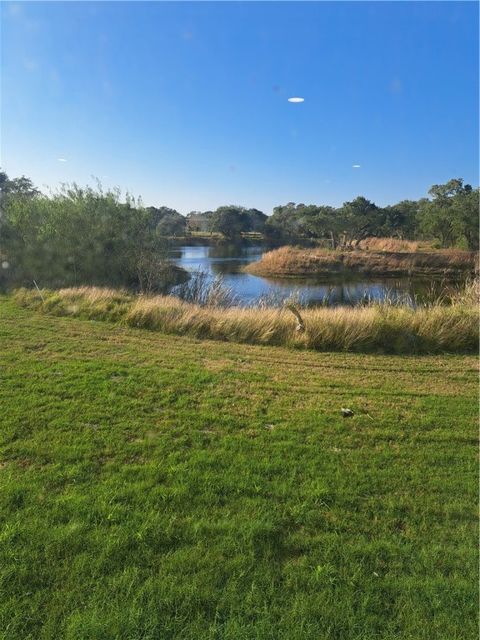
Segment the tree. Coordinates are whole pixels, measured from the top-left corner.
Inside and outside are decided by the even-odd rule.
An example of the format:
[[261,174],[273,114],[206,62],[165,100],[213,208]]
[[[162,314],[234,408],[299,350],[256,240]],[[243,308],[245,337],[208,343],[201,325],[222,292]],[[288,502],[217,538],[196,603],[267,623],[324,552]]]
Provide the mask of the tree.
[[478,189],[474,190],[470,185],[463,185],[463,179],[458,178],[449,180],[446,184],[433,185],[429,191],[431,199],[423,202],[419,212],[420,226],[421,231],[428,237],[437,237],[443,247],[450,247],[455,245],[463,238],[470,249],[477,250],[479,245],[478,234]]
[[159,208],[149,207],[146,210],[148,214],[150,222],[149,221],[150,226],[159,236],[170,237],[180,236],[185,234],[187,221],[186,218],[177,211],[168,207],[163,206]]
[[319,238],[329,238],[332,248],[337,248],[339,233],[341,229],[340,218],[338,210],[330,206],[317,206],[311,205],[304,208],[299,221],[300,228],[304,229],[310,237]]
[[327,238],[335,249],[338,242],[338,234],[341,229],[339,211],[331,206],[306,205],[302,203],[297,204],[290,202],[285,205],[275,207],[272,215],[268,220],[265,226],[265,234],[272,239],[288,241],[303,238]]
[[463,192],[458,198],[459,215],[460,215],[463,227],[463,233],[465,237],[467,245],[470,250],[479,251],[479,217],[480,203],[479,199],[480,189],[466,189],[471,185],[467,185]]
[[19,197],[32,198],[40,194],[39,190],[35,187],[30,179],[24,176],[18,177],[20,178],[9,179],[7,174],[0,170],[0,197],[3,203],[5,198],[12,197]]
[[291,240],[302,235],[302,229],[298,219],[297,205],[293,202],[290,202],[285,205],[278,206],[273,209],[273,213],[268,219],[265,226],[265,235],[272,240]]
[[367,237],[378,235],[379,228],[382,221],[382,212],[374,203],[363,197],[359,196],[352,201],[344,203],[340,211],[340,222],[343,239],[343,244],[348,247],[356,247],[361,240]]
[[231,205],[219,207],[213,214],[210,221],[210,227],[211,231],[221,233],[227,239],[232,240],[239,239],[242,233],[251,230],[251,223],[246,211],[243,207]]
[[249,222],[249,230],[258,233],[264,233],[266,223],[268,219],[267,215],[259,210],[254,208],[246,210],[245,214],[248,216]]
[[396,204],[387,206],[383,210],[384,219],[381,231],[381,235],[390,237],[395,237],[403,239],[415,239],[417,231],[418,214],[422,201],[404,200]]
[[[12,222],[6,213],[9,206],[15,201],[22,202],[24,208],[28,208],[30,202],[40,194],[39,190],[35,187],[30,179],[23,176],[19,178],[10,179],[5,171],[0,171],[0,261],[7,264],[8,268],[0,269],[0,288],[5,288],[8,282],[14,279],[18,271],[18,267],[15,263],[17,252],[22,245],[23,239],[20,231]],[[6,250],[10,247],[10,251]]]
[[210,211],[203,212],[197,211],[192,211],[186,215],[187,231],[190,232],[201,232],[205,233],[210,231],[211,223],[211,218],[214,212]]

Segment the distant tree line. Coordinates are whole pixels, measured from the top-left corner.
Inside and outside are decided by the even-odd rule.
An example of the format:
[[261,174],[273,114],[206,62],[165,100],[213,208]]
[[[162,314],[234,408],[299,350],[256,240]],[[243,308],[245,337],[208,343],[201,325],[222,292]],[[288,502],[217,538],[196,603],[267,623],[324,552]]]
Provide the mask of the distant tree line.
[[306,240],[328,242],[332,248],[353,248],[366,237],[393,237],[405,239],[435,239],[440,247],[461,247],[475,250],[479,248],[478,220],[479,191],[457,178],[444,184],[431,186],[428,197],[417,201],[405,200],[393,205],[381,207],[361,196],[338,207],[289,203],[274,208],[271,217],[256,209],[231,205],[204,212],[192,211],[186,217],[168,207],[146,207],[127,193],[123,200],[119,191],[69,185],[50,195],[42,194],[26,176],[10,179],[5,172],[0,172],[0,282],[30,283],[35,279],[48,286],[66,286],[78,284],[93,284],[128,287],[142,291],[166,291],[187,276],[168,261],[168,239],[195,233],[215,233],[229,241],[241,239],[248,233],[255,233],[272,242],[284,244]]
[[478,220],[479,212],[479,190],[463,184],[463,179],[453,179],[445,184],[432,186],[428,193],[431,198],[423,198],[417,201],[405,200],[393,205],[381,207],[361,196],[343,204],[340,208],[322,205],[310,205],[290,203],[275,208],[265,226],[264,234],[268,237],[284,240],[295,238],[328,239],[333,248],[339,246],[352,248],[367,237],[393,237],[412,240],[423,239],[437,240],[439,246],[444,248],[458,246],[478,251],[479,245]]
[[163,206],[158,208],[151,206],[146,208],[158,235],[173,238],[182,237],[194,233],[218,233],[230,240],[236,240],[246,233],[253,232],[263,234],[269,216],[256,209],[249,209],[239,206],[230,205],[220,207],[216,210],[203,212],[193,211],[184,216],[174,209]]
[[234,205],[220,207],[216,211],[192,212],[186,216],[183,232],[219,233],[228,239],[236,239],[248,232],[257,232],[269,240],[280,243],[289,243],[306,239],[327,241],[332,247],[353,248],[367,237],[392,237],[409,240],[435,239],[439,247],[449,248],[457,246],[472,250],[479,250],[478,220],[479,208],[479,189],[474,189],[460,179],[453,179],[444,184],[433,185],[428,193],[430,197],[417,200],[406,200],[382,208],[361,195],[337,208],[326,205],[288,203],[274,208],[272,216],[267,216],[256,209],[247,209]]

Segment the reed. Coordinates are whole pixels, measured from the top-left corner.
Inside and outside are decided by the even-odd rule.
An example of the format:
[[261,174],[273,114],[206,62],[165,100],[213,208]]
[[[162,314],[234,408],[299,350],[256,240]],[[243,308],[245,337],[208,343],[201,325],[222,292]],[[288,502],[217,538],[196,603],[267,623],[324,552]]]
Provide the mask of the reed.
[[56,291],[18,289],[13,296],[20,305],[52,314],[118,322],[134,327],[199,338],[265,345],[283,345],[297,348],[327,351],[380,352],[386,353],[411,354],[446,352],[475,352],[478,347],[478,283],[471,283],[449,305],[431,304],[414,308],[382,302],[360,307],[326,307],[300,310],[304,328],[299,332],[297,316],[288,308],[249,308],[233,307],[225,309],[189,303],[172,296],[155,296],[133,295],[120,291],[87,287],[64,289]]

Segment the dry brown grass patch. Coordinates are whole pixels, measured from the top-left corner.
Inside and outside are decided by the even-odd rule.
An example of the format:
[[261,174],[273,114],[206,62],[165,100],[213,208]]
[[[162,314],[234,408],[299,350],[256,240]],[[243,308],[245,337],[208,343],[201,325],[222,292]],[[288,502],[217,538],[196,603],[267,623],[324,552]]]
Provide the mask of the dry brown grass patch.
[[286,246],[263,254],[262,259],[249,265],[244,269],[250,273],[262,276],[330,276],[336,274],[355,273],[382,276],[436,276],[451,277],[475,273],[478,258],[474,252],[456,250],[446,251],[408,252],[364,251],[360,250],[350,251],[335,251],[331,250],[295,248]]
[[[478,344],[478,314],[476,289],[473,285],[450,306],[436,305],[414,309],[386,304],[374,304],[364,307],[344,307],[301,309],[301,315],[306,329],[298,332],[296,319],[289,309],[262,308],[262,309],[233,307],[228,309],[218,309],[190,304],[170,296],[130,296],[127,300],[124,294],[118,294],[118,301],[114,302],[111,292],[80,290],[43,291],[43,301],[37,292],[22,290],[16,294],[17,301],[22,305],[61,315],[77,315],[81,317],[118,321],[136,327],[198,338],[264,345],[283,345],[300,348],[327,351],[347,351],[405,353],[420,353],[444,351],[476,351]],[[223,362],[208,365],[223,368]]]

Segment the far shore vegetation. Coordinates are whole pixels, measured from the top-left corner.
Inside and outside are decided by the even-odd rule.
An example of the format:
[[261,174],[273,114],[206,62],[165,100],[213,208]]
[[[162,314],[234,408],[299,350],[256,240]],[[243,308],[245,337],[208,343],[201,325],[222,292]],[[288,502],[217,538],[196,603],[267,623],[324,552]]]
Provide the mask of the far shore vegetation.
[[[469,272],[474,259],[461,251],[478,251],[478,221],[479,191],[459,179],[431,187],[428,197],[416,201],[406,200],[390,206],[381,207],[361,196],[336,208],[324,205],[288,204],[276,207],[270,217],[257,209],[230,205],[206,212],[190,212],[186,217],[168,207],[145,206],[140,199],[116,190],[104,190],[99,182],[95,188],[65,185],[56,192],[41,193],[27,177],[12,178],[0,171],[1,202],[0,233],[0,289],[5,291],[19,286],[55,288],[75,286],[95,286],[125,288],[133,292],[167,294],[187,280],[189,275],[169,260],[169,249],[178,239],[210,237],[210,241],[262,240],[267,245],[303,244],[335,250],[322,259],[326,270],[336,272],[339,264],[362,265],[360,271],[377,273],[383,269],[397,273],[446,275],[465,266]],[[261,269],[269,273],[275,256],[294,256],[304,273],[309,273],[319,254],[302,254],[281,248],[281,253],[265,256]],[[407,251],[420,254],[413,259],[392,254]],[[456,249],[452,254],[433,253],[439,249]],[[377,258],[377,252],[384,252],[389,257]],[[253,265],[250,272],[255,273],[261,267]],[[422,255],[426,247],[429,255]]]

